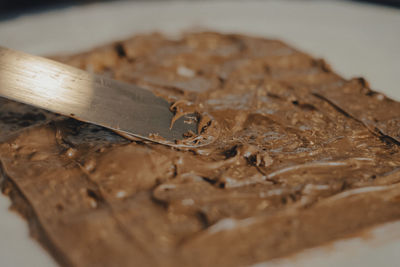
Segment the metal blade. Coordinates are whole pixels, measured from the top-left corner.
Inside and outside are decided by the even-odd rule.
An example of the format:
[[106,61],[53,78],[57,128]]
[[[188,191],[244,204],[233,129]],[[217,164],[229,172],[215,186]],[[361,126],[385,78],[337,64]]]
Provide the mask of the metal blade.
[[0,96],[44,109],[83,121],[95,124],[152,141],[151,133],[158,135],[169,141],[173,141],[183,139],[183,134],[189,131],[197,132],[197,122],[188,123],[183,119],[179,119],[170,130],[171,119],[175,116],[170,110],[170,104],[162,98],[155,96],[152,92],[136,86],[89,73],[51,60],[0,47]]

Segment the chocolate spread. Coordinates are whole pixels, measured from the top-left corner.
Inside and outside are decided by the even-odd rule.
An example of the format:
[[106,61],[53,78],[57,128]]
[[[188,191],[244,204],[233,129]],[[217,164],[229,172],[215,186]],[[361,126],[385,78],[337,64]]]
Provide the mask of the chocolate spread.
[[283,257],[302,249],[317,246],[380,223],[400,219],[400,104],[371,89],[363,78],[346,80],[335,74],[323,60],[314,58],[279,41],[238,35],[226,35],[208,32],[184,34],[180,40],[169,40],[159,34],[141,35],[82,54],[55,58],[77,67],[136,84],[148,89],[170,101],[177,113],[197,112],[202,115],[202,127],[214,138],[210,144],[193,148],[176,148],[136,139],[129,140],[103,128],[70,119],[4,99],[0,99],[0,157],[3,174],[3,191],[12,198],[14,207],[24,215],[30,223],[32,235],[64,266],[247,266],[279,257]]

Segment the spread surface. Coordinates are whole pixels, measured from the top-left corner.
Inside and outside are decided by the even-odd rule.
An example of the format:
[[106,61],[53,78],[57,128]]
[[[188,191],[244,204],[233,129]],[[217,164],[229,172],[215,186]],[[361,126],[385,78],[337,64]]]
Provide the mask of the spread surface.
[[[3,99],[0,106],[0,157],[3,173],[2,190],[12,198],[14,205],[30,222],[31,232],[63,266],[247,266],[286,255],[344,237],[370,226],[400,218],[400,104],[369,88],[367,82],[361,78],[346,80],[335,74],[323,60],[313,58],[279,41],[236,35],[225,35],[213,33],[184,34],[180,40],[170,40],[158,34],[142,35],[85,53],[56,59],[74,66],[142,86],[170,101],[177,115],[195,112],[201,115],[201,137],[212,137],[212,143],[195,148],[175,148],[140,140],[128,140],[110,131]],[[198,141],[196,136],[188,136],[188,140]]]

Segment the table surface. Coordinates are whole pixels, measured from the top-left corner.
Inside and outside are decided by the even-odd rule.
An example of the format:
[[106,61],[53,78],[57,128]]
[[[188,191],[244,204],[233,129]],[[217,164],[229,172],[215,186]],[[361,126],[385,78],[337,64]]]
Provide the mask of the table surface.
[[[126,38],[134,34],[159,31],[174,37],[182,31],[207,29],[225,32],[235,32],[281,39],[316,57],[322,57],[340,74],[345,77],[363,76],[369,81],[373,89],[381,91],[400,101],[400,10],[339,1],[292,1],[272,0],[268,1],[200,2],[128,2],[99,3],[76,7],[70,7],[27,15],[0,22],[0,45],[40,55],[80,52],[111,41]],[[328,246],[304,251],[287,259],[273,262],[274,266],[289,266],[295,264],[299,266],[373,266],[394,264],[400,260],[400,222],[393,222],[377,228],[372,231],[369,239],[355,238],[339,241]],[[16,214],[8,210],[10,202],[6,197],[0,195],[0,265],[5,267],[12,266],[52,267],[57,265],[41,246],[29,237],[27,223]],[[256,267],[269,266],[272,263],[259,263]]]

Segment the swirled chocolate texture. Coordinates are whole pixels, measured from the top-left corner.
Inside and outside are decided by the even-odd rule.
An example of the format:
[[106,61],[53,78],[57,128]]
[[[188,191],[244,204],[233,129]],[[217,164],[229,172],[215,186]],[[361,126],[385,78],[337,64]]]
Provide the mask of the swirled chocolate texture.
[[141,35],[82,54],[55,58],[71,65],[142,86],[169,100],[177,112],[195,111],[209,119],[205,127],[213,127],[214,143],[192,149],[176,148],[139,140],[128,140],[108,130],[2,99],[0,107],[0,154],[3,176],[3,192],[11,197],[14,207],[28,219],[32,234],[62,266],[247,266],[280,257],[351,235],[374,225],[400,219],[400,104],[371,89],[363,78],[347,80],[335,74],[323,60],[314,58],[279,41],[252,37],[205,32],[184,34],[180,39],[171,40],[159,34]]

